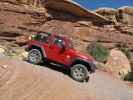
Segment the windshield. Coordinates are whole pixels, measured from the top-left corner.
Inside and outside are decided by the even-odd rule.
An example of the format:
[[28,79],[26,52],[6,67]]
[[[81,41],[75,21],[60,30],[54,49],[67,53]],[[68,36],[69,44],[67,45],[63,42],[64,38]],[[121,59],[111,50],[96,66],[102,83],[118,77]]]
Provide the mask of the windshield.
[[73,44],[71,40],[69,40],[67,41],[68,47],[69,48],[73,48]]

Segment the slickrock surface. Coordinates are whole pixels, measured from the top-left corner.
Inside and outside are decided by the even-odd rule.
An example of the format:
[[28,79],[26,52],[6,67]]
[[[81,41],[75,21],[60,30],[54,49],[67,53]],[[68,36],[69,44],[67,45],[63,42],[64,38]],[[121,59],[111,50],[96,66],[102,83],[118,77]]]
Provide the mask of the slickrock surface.
[[95,74],[91,75],[90,81],[87,83],[79,83],[71,79],[71,78],[64,74],[60,72],[52,70],[48,68],[32,65],[25,62],[20,61],[16,60],[12,60],[8,58],[4,58],[0,59],[0,100],[51,100],[62,100],[60,99],[67,100],[132,100],[133,91],[128,88],[123,82],[116,79],[112,77],[108,74],[103,72],[98,71],[97,70]]

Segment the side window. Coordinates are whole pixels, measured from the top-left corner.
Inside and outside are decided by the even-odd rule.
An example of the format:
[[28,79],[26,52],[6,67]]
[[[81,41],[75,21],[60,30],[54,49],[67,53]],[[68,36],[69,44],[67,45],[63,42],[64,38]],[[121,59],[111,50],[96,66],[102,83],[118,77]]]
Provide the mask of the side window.
[[48,40],[47,36],[48,38],[47,34],[43,33],[38,33],[36,37],[36,39],[42,42],[47,42],[48,41],[47,38]]
[[62,47],[63,44],[65,44],[63,40],[61,39],[62,38],[56,37],[54,41],[54,45],[55,44],[60,47]]

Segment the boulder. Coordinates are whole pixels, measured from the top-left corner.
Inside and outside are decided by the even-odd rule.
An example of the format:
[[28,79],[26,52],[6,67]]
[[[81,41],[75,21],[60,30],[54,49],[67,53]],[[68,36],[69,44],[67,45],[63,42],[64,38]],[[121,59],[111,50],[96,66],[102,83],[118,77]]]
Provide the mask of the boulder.
[[116,49],[112,49],[110,52],[110,53],[107,63],[105,64],[108,68],[113,74],[115,76],[118,78],[122,78],[131,71],[131,68],[130,63],[128,59],[125,54],[121,51]]
[[16,37],[16,44],[20,45],[24,45],[28,42],[29,38],[30,35],[24,33],[23,35]]
[[0,45],[0,53],[4,53],[5,51],[4,47]]
[[5,48],[4,47],[0,45],[0,58],[5,56],[4,52],[5,54]]
[[28,56],[28,52],[24,51],[20,53],[20,58],[23,60],[27,60]]
[[106,65],[103,63],[99,62],[95,62],[96,67],[100,70],[103,71],[107,72],[108,71]]

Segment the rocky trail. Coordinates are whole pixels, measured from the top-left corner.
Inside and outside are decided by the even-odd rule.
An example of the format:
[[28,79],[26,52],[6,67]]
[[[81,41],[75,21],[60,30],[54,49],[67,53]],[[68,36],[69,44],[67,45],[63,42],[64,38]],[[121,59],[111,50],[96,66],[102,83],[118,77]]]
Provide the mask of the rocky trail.
[[13,60],[8,58],[1,57],[3,58],[0,58],[0,100],[51,100],[133,100],[133,90],[128,88],[126,84],[123,82],[114,78],[110,75],[107,73],[99,71],[97,71],[90,77],[90,81],[86,83],[80,83],[73,80],[66,74],[62,73],[64,72],[60,70],[54,70],[49,67],[38,66],[29,64],[29,63],[17,60]]

